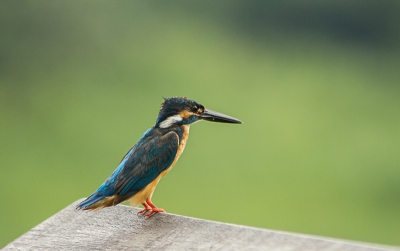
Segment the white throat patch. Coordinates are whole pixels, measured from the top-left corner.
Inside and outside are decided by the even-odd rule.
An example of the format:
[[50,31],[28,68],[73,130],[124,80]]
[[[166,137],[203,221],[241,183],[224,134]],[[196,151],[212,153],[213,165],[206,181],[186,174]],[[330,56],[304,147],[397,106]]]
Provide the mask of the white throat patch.
[[159,127],[161,128],[165,128],[169,127],[175,123],[176,122],[182,121],[182,117],[178,114],[178,115],[171,116],[166,119],[160,123]]

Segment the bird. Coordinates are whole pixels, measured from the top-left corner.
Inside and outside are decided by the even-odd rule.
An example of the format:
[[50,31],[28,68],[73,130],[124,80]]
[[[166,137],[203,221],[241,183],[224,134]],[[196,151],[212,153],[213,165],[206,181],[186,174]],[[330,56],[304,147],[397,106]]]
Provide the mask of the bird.
[[129,200],[133,206],[137,206],[141,204],[144,208],[137,213],[137,215],[143,215],[147,218],[159,212],[165,212],[164,209],[156,207],[152,201],[152,196],[157,185],[161,178],[167,174],[174,166],[183,152],[188,139],[190,125],[203,120],[208,121],[225,123],[242,124],[242,121],[224,114],[207,109],[201,104],[195,101],[185,97],[173,97],[164,99],[158,114],[155,125],[147,130],[141,137],[137,143],[126,153],[117,167],[109,177],[96,191],[83,201],[77,205],[77,210],[84,210],[95,211],[105,207],[114,206],[124,201]]

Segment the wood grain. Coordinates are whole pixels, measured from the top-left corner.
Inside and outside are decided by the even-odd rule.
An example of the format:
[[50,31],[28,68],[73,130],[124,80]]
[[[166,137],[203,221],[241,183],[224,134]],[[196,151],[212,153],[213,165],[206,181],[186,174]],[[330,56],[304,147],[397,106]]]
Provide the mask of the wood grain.
[[51,217],[6,246],[3,250],[296,250],[309,251],[314,250],[347,251],[400,250],[393,247],[380,246],[372,244],[357,243],[353,242],[267,230],[209,221],[169,214],[159,213],[148,219],[135,216],[139,209],[120,205],[93,212],[76,211],[75,208],[81,199]]

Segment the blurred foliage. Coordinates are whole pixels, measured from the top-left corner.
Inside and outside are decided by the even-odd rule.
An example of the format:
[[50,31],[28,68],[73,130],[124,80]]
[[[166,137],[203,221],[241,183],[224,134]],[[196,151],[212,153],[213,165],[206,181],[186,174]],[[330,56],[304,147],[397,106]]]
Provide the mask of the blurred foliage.
[[8,243],[77,199],[90,195],[111,173],[125,153],[155,121],[162,97],[187,96],[212,109],[241,119],[245,124],[238,126],[203,122],[192,126],[190,140],[183,155],[175,168],[159,185],[153,198],[156,204],[172,213],[251,226],[395,245],[400,245],[400,85],[400,15],[400,3],[395,1],[138,1],[2,1],[0,12],[0,136],[2,147],[0,158],[1,170],[0,247]]

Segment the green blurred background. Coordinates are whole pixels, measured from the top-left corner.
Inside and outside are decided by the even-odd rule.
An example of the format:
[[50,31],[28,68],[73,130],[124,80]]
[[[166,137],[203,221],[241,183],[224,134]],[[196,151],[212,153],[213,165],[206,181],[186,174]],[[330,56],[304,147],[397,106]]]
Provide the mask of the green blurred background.
[[0,248],[78,199],[90,195],[112,172],[126,152],[155,121],[163,97],[187,96],[214,110],[236,117],[244,121],[244,125],[230,125],[204,122],[192,125],[190,139],[183,155],[175,168],[158,186],[153,201],[168,212],[212,220],[265,228],[394,245],[400,245],[400,8],[400,1],[89,1],[10,1],[1,1],[0,16],[0,109],[1,167]]

